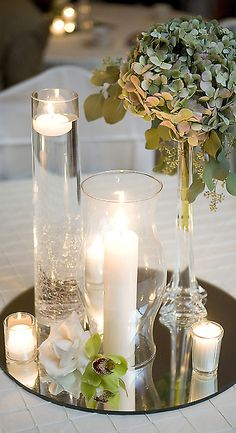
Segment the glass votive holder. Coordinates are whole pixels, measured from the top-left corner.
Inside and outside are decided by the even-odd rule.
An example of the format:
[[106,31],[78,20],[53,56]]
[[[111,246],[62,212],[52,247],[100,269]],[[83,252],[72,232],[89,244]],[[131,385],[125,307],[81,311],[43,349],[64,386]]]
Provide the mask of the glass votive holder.
[[215,322],[211,321],[204,321],[196,324],[192,326],[192,364],[193,370],[202,373],[206,373],[211,374],[217,371],[219,360],[222,337],[223,337],[224,331],[223,327],[219,324]]
[[31,361],[35,359],[37,355],[37,341],[36,324],[34,316],[28,313],[24,312],[16,312],[6,317],[4,321],[4,331],[5,343],[6,357],[7,361],[15,361],[21,363],[27,362]]

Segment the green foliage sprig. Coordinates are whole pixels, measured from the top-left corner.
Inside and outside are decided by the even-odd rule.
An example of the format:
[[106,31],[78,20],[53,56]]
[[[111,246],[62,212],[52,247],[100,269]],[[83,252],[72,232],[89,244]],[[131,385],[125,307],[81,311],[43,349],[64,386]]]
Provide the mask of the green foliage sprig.
[[236,174],[230,170],[228,159],[228,148],[236,147],[234,136],[234,129],[236,118],[236,42],[234,34],[229,30],[220,26],[216,21],[204,22],[200,16],[196,18],[178,18],[163,24],[154,25],[147,31],[137,36],[137,43],[125,62],[120,59],[114,62],[109,59],[105,60],[101,70],[94,71],[91,82],[100,88],[99,94],[89,95],[84,105],[85,115],[89,121],[104,117],[105,121],[111,124],[120,121],[127,110],[151,123],[151,127],[145,132],[146,148],[158,150],[160,158],[156,170],[172,174],[176,157],[175,142],[183,141],[194,148],[194,153],[203,153],[202,170],[195,170],[193,183],[189,189],[188,198],[191,203],[207,187],[210,194],[216,194],[217,182],[223,183],[230,194],[236,195]]

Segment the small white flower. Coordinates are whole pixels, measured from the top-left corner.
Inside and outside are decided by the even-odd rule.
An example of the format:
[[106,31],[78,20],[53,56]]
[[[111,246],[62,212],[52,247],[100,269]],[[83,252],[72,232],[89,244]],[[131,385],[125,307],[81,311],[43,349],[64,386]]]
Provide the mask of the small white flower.
[[82,375],[89,361],[89,360],[85,352],[85,345],[90,335],[89,331],[84,331],[80,323],[79,316],[74,311],[65,321],[51,328],[49,337],[43,342],[39,348],[39,356],[40,362],[45,369],[48,375],[55,378],[65,376],[77,369]]

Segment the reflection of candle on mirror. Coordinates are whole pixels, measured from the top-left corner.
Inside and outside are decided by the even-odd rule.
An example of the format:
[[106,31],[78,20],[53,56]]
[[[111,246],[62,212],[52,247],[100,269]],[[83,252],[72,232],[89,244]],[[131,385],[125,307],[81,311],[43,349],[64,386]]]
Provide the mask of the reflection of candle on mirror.
[[103,348],[105,353],[118,353],[130,359],[134,357],[135,346],[136,320],[137,284],[138,258],[138,238],[137,234],[126,227],[125,215],[122,211],[121,205],[115,223],[115,228],[105,234],[104,247],[104,335]]
[[21,363],[19,364],[15,362],[8,362],[7,365],[8,372],[18,381],[27,387],[32,388],[34,388],[36,381],[38,377],[38,366],[36,361],[31,361],[33,362],[28,362],[24,364]]
[[7,349],[7,353],[10,358],[16,361],[25,361],[29,360],[33,358],[36,351],[36,339],[32,332],[32,327],[28,325],[24,324],[16,324],[11,327],[8,332],[8,339],[6,343]]
[[191,380],[190,391],[190,395],[189,400],[190,402],[198,400],[209,396],[217,392],[217,374],[203,374],[193,371]]
[[69,132],[72,128],[72,122],[70,122],[67,116],[58,113],[54,113],[53,108],[53,103],[48,101],[47,106],[47,113],[41,114],[35,119],[33,119],[33,126],[34,130],[41,134],[45,136],[60,136]]
[[103,269],[104,253],[104,249],[102,241],[97,237],[91,245],[87,248],[86,255],[86,278],[89,283],[94,284],[102,284],[103,282]]
[[210,321],[205,321],[207,322],[197,324],[192,327],[192,337],[193,341],[192,352],[192,357],[193,369],[200,372],[212,372],[216,370],[218,366],[221,343],[224,331],[221,325]]
[[64,21],[60,18],[59,17],[55,17],[52,22],[50,26],[50,32],[54,35],[58,35],[56,36],[63,35],[65,31],[65,25]]

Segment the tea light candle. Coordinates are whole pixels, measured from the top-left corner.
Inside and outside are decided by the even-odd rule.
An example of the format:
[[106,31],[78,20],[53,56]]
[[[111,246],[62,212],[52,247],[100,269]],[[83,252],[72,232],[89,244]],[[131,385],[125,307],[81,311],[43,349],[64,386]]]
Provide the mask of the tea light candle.
[[119,219],[114,230],[109,231],[106,235],[104,241],[104,333],[103,348],[105,353],[117,353],[129,359],[133,359],[135,348],[136,320],[137,286],[138,256],[138,235],[124,226],[124,220],[119,213]]
[[72,33],[74,32],[76,27],[75,23],[71,22],[67,22],[66,24],[65,22],[65,32],[68,33]]
[[35,358],[37,351],[37,344],[35,324],[35,320],[33,316],[27,313],[17,312],[19,313],[14,313],[7,317],[4,321],[4,333],[5,337],[6,357],[14,361],[18,361],[22,362],[31,360]]
[[192,330],[192,337],[193,341],[192,350],[192,358],[193,370],[204,373],[211,373],[217,370],[218,366],[220,351],[221,343],[224,331],[222,326],[220,324],[210,321],[203,322],[193,325]]
[[76,17],[76,13],[75,9],[71,6],[65,6],[62,11],[62,14],[65,19],[71,20],[71,19]]
[[54,35],[59,36],[64,34],[65,32],[65,24],[63,20],[64,19],[58,18],[60,17],[55,17],[53,20],[51,25],[50,26],[50,32]]
[[46,109],[47,113],[41,114],[35,119],[33,119],[33,127],[35,131],[44,136],[60,136],[65,134],[69,132],[72,128],[72,122],[69,121],[68,117],[59,113],[54,113],[53,108],[53,102],[48,102]]

